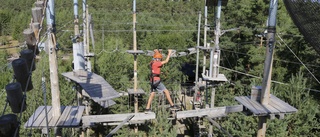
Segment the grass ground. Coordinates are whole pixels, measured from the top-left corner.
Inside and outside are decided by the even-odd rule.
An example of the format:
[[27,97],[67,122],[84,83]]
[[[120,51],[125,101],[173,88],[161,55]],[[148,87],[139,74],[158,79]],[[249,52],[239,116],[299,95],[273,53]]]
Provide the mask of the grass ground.
[[0,50],[6,50],[9,55],[14,57],[17,56],[18,56],[19,48],[18,48],[20,45],[19,41],[15,40],[12,40],[14,39],[10,36],[0,36]]

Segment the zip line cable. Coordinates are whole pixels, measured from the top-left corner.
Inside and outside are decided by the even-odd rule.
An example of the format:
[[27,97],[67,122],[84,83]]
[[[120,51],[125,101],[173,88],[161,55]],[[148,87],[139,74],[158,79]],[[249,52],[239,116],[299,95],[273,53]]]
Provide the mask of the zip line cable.
[[[184,15],[193,16],[197,17],[198,15],[198,13],[196,12],[191,12],[195,14],[193,14],[180,12],[181,13],[165,13],[153,12],[147,11],[149,12],[141,12],[137,11],[136,14],[139,15],[139,14],[144,15],[164,15],[162,16],[169,15]],[[114,15],[125,14],[132,15],[132,11],[127,11],[129,12],[124,11],[120,12],[116,11],[104,11],[97,13],[93,13],[93,15]]]
[[44,75],[44,69],[42,72],[41,85],[41,87],[43,92],[43,96],[45,108],[45,115],[46,125],[47,135],[50,137],[49,130],[49,128],[48,123],[49,125],[48,118],[48,112],[47,108],[46,93],[46,85],[45,81],[46,83]]
[[[244,55],[251,56],[253,55],[245,53],[234,51],[229,50],[221,48],[219,48],[223,51],[234,53]],[[273,60],[287,63],[298,64],[302,64],[300,62],[296,62],[284,60],[279,59],[275,59]],[[306,66],[319,67],[320,67],[320,66],[316,65],[308,64],[306,64]]]
[[[319,85],[320,83],[319,81],[315,76],[308,68],[300,59],[291,49],[282,38],[283,37],[281,37],[278,35],[277,35],[284,44],[290,51],[298,60],[306,69],[318,83]],[[278,43],[281,45],[282,45],[279,41]]]
[[[219,66],[219,67],[224,69],[227,70],[241,74],[255,78],[262,79],[264,78],[256,76],[246,73],[242,72],[228,68],[221,66]],[[285,86],[290,86],[290,84],[285,83],[277,81],[271,80],[271,82],[278,84],[287,85]],[[304,88],[298,87],[298,88],[312,91],[320,93],[320,90],[313,89],[309,88]]]

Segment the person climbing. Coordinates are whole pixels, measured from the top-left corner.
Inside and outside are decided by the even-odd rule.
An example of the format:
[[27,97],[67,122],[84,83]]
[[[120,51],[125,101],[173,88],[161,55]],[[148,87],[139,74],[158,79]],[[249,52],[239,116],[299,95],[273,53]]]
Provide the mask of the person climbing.
[[151,103],[156,93],[155,92],[156,89],[159,92],[164,92],[166,97],[170,104],[170,108],[173,109],[178,109],[178,107],[174,105],[170,96],[170,92],[166,89],[165,85],[161,82],[160,75],[161,71],[161,67],[169,61],[172,50],[169,49],[168,51],[168,55],[164,61],[161,61],[162,57],[162,54],[158,51],[160,50],[154,50],[153,60],[150,62],[151,74],[150,78],[151,86],[151,90],[150,97],[149,97],[145,111],[145,113],[151,112],[150,105],[151,107]]

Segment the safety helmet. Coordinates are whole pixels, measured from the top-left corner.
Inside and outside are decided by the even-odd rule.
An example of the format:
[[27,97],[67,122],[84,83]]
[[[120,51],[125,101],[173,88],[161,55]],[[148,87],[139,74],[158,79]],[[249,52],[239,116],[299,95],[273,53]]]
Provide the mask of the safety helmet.
[[153,56],[153,58],[162,58],[162,54],[158,52],[155,52]]

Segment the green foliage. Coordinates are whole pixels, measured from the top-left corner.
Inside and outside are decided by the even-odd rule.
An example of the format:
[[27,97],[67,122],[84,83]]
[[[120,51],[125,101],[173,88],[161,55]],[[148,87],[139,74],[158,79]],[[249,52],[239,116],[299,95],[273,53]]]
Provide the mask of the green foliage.
[[[319,85],[291,53],[289,48],[298,56],[315,75],[319,76],[319,57],[304,39],[292,22],[281,0],[279,2],[277,20],[277,44],[275,49],[272,76],[272,80],[291,84],[287,85],[272,84],[272,93],[298,109],[297,114],[286,115],[284,120],[268,120],[267,136],[319,136],[319,99],[311,92],[305,89],[310,87],[319,89]],[[229,0],[228,5],[222,8],[221,25],[224,30],[238,27],[238,31],[227,32],[220,37],[221,59],[221,66],[258,77],[252,77],[220,68],[221,73],[225,74],[230,82],[218,87],[216,91],[215,106],[235,105],[234,96],[250,95],[251,85],[261,85],[263,74],[266,42],[255,36],[265,31],[269,5],[270,1],[264,0],[249,1],[245,0]],[[125,91],[129,88],[133,88],[133,66],[134,56],[127,54],[126,50],[133,50],[132,17],[132,1],[125,0],[109,1],[96,0],[88,1],[89,11],[92,15],[94,24],[95,47],[90,49],[97,56],[92,60],[94,72],[104,77],[116,91]],[[193,0],[185,1],[151,0],[138,0],[137,5],[137,21],[136,25],[137,35],[137,46],[139,50],[152,50],[158,48],[164,49],[164,55],[167,49],[175,49],[179,52],[184,51],[188,48],[195,47],[197,39],[198,11],[204,12],[204,1]],[[2,2],[0,6],[0,35],[10,35],[15,39],[23,41],[22,31],[29,26],[31,15],[31,8],[35,0],[11,0]],[[62,56],[72,56],[71,52],[72,44],[70,37],[74,31],[61,31],[65,30],[73,30],[73,18],[72,1],[56,0],[56,13],[57,39],[61,50],[58,54],[59,66],[59,73],[72,71],[71,65],[72,59],[62,61]],[[169,112],[159,105],[159,100],[155,99],[152,105],[157,115],[156,120],[148,122],[139,127],[139,133],[134,133],[133,126],[124,126],[117,132],[117,136],[128,136],[132,135],[143,136],[177,136],[177,127],[168,122]],[[27,101],[28,107],[21,120],[23,124],[38,106],[44,105],[40,79],[44,74],[46,78],[47,104],[51,104],[48,58],[46,54],[41,53],[40,58],[37,62],[37,70],[33,72],[32,78],[35,89],[27,93]],[[181,71],[184,64],[195,64],[195,55],[172,59],[162,69],[161,79],[172,94],[178,91],[181,83],[192,81],[191,76],[187,76]],[[255,136],[258,119],[256,117],[246,116],[240,113],[233,113],[217,122],[234,136]],[[139,111],[143,111],[150,91],[148,65],[152,57],[138,56],[138,88],[142,88],[146,92],[145,96],[139,97]],[[92,102],[92,114],[128,113],[133,112],[133,105],[129,101],[131,97],[125,96],[114,100],[117,104],[106,109],[102,109],[99,105]],[[75,93],[72,89],[74,84],[67,81],[59,74],[61,105],[70,105],[75,104]],[[0,63],[5,65],[1,71],[0,85],[4,87],[12,80],[13,73],[6,61],[8,53],[0,51]],[[105,135],[115,127],[98,125],[92,135]],[[30,131],[33,136],[40,136],[41,130],[26,130],[21,126],[20,135],[27,135]],[[212,30],[214,29],[214,16],[215,12],[211,6],[209,10],[208,21]],[[63,129],[65,136],[78,136],[70,129]],[[213,31],[208,31],[208,42],[214,38]],[[214,133],[218,136],[224,136],[223,132],[214,128]],[[1,101],[0,106],[4,106],[5,95],[2,91]],[[203,41],[203,30],[201,30],[201,39],[200,46]],[[79,12],[81,17],[82,9],[79,5]],[[8,107],[5,113],[11,113]],[[205,22],[202,17],[201,23]],[[205,53],[201,52],[201,56]]]

